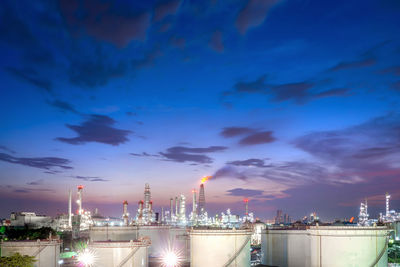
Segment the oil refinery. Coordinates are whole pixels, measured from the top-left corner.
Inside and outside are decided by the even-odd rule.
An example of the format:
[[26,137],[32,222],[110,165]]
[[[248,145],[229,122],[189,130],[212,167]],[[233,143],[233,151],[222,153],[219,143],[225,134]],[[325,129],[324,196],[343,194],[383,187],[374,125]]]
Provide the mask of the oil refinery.
[[[322,223],[316,213],[292,223],[289,215],[279,209],[272,223],[266,223],[255,219],[253,213],[249,211],[249,198],[243,199],[243,212],[242,216],[233,214],[229,208],[216,216],[208,216],[205,185],[210,176],[202,178],[198,189],[191,189],[191,205],[187,206],[185,193],[169,197],[169,207],[161,207],[161,210],[154,210],[150,184],[144,184],[143,198],[138,200],[121,200],[121,214],[119,218],[104,217],[99,215],[97,209],[93,212],[85,209],[84,186],[79,184],[75,196],[76,212],[72,212],[73,195],[71,190],[68,191],[68,210],[66,214],[53,218],[29,212],[20,212],[12,213],[9,220],[2,221],[3,227],[27,227],[34,228],[49,227],[61,233],[59,236],[50,236],[42,240],[27,240],[23,242],[8,240],[1,241],[1,256],[7,256],[17,252],[35,257],[37,261],[34,266],[119,266],[164,266],[168,267],[189,266],[197,267],[208,266],[235,266],[239,267],[254,266],[358,266],[388,266],[389,242],[399,242],[400,218],[399,213],[390,209],[390,194],[385,195],[385,212],[376,219],[369,219],[367,199],[361,204],[357,223],[353,222],[354,218],[344,224],[330,223]],[[134,214],[129,213],[129,203],[137,203]]]

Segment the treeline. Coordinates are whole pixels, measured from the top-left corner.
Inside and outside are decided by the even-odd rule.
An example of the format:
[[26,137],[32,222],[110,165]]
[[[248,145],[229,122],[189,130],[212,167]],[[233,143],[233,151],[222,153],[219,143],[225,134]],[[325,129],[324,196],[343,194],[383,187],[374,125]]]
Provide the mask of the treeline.
[[8,227],[5,231],[5,233],[4,233],[8,240],[30,240],[45,239],[49,238],[50,234],[50,232],[52,236],[56,236],[56,233],[52,228],[48,227],[43,227],[38,229],[20,228],[16,228]]

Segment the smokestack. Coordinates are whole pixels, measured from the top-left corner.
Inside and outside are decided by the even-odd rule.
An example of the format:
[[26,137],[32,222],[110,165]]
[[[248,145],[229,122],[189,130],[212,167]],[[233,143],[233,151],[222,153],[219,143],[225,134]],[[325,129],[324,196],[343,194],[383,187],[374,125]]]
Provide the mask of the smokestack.
[[165,222],[164,221],[164,209],[162,206],[161,211],[161,223]]
[[82,215],[83,211],[82,206],[82,197],[83,187],[84,189],[83,185],[80,185],[76,188],[78,188],[78,193],[77,191],[78,198],[77,202],[78,206],[78,214],[81,215]]
[[68,210],[68,227],[72,227],[72,196],[71,189],[69,189],[69,195]]
[[173,206],[173,198],[170,198],[170,220],[172,223],[173,211],[174,213]]
[[247,217],[249,213],[248,212],[248,203],[249,201],[247,197],[245,200],[244,198],[245,206],[245,214]]
[[178,216],[178,197],[175,197],[175,215]]
[[192,206],[192,214],[193,218],[192,216],[193,221],[195,221],[197,216],[197,210],[196,195],[196,191],[194,188],[192,191],[193,195]]
[[198,214],[202,214],[205,210],[205,197],[204,184],[203,182],[200,186],[199,195],[199,199],[198,206],[199,210]]
[[389,207],[390,196],[387,192],[386,195],[386,216],[388,217],[390,212]]
[[127,227],[129,224],[129,219],[128,206],[128,202],[125,200],[123,203],[123,217],[124,223]]

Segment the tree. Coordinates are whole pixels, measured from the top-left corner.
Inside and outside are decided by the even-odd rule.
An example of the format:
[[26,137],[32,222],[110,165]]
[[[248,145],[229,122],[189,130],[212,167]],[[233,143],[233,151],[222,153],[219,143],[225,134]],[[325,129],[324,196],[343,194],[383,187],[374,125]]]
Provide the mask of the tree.
[[3,267],[32,267],[34,266],[34,262],[36,261],[34,256],[20,255],[22,254],[16,253],[14,255],[6,257],[0,257],[0,266]]

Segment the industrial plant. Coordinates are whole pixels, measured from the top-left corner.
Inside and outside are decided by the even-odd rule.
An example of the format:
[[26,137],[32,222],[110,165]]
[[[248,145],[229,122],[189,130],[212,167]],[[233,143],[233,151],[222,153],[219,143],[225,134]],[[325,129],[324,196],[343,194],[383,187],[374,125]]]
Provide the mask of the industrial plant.
[[[103,267],[163,266],[167,267],[190,266],[196,267],[211,266],[278,266],[282,267],[289,266],[388,266],[389,242],[399,242],[400,218],[399,213],[389,209],[390,195],[386,194],[386,211],[376,219],[369,219],[367,199],[361,204],[357,223],[352,220],[341,223],[322,223],[315,211],[294,223],[288,214],[278,210],[272,224],[256,220],[253,213],[249,211],[249,198],[243,199],[243,215],[232,214],[230,208],[216,216],[209,216],[207,211],[205,182],[211,177],[207,176],[202,179],[198,191],[195,187],[191,191],[191,205],[187,206],[185,194],[169,197],[169,207],[154,211],[150,184],[145,183],[143,198],[138,200],[135,214],[129,213],[128,200],[121,200],[121,216],[117,218],[100,216],[97,210],[91,212],[85,209],[84,185],[77,186],[76,193],[68,192],[68,212],[55,218],[28,212],[16,212],[2,222],[3,228],[12,229],[27,227],[33,231],[47,227],[59,233],[41,239],[33,240],[15,241],[9,238],[2,231],[1,256],[8,256],[17,253],[31,256],[37,259],[34,266],[96,266]],[[76,212],[73,212],[73,196],[75,194]]]

